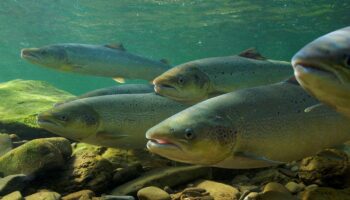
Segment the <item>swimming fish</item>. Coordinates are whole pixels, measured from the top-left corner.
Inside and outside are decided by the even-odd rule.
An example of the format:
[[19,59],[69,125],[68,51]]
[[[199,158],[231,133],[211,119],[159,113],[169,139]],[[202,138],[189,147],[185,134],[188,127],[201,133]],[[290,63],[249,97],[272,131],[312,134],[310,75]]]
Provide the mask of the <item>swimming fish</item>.
[[165,72],[161,75],[154,79],[153,83],[155,86],[155,92],[172,99],[185,103],[195,103],[222,94],[234,91],[235,90],[279,82],[288,78],[293,74],[290,63],[282,61],[268,60],[261,56],[253,47],[243,52],[238,55],[222,57],[215,57],[196,60],[179,65]]
[[81,142],[103,146],[123,148],[144,148],[147,142],[145,136],[145,132],[151,127],[174,114],[184,109],[188,106],[179,103],[153,93],[146,94],[131,94],[109,95],[80,99],[59,105],[47,111],[40,113],[37,118],[38,125],[43,128],[58,135]]
[[301,86],[322,102],[334,108],[339,112],[344,114],[350,118],[350,26],[339,30],[332,32],[320,37],[308,44],[295,54],[292,60],[292,62],[296,77]]
[[271,166],[300,159],[314,154],[326,147],[341,144],[350,139],[350,123],[344,116],[325,106],[312,112],[305,113],[303,108],[319,103],[316,99],[307,94],[300,86],[289,81],[270,85],[240,90],[209,99],[188,108],[154,126],[147,131],[146,136],[148,140],[147,147],[151,152],[175,161],[226,168],[255,168]]
[[108,95],[127,94],[136,94],[149,93],[153,93],[153,85],[149,84],[124,84],[120,85],[104,88],[91,91],[76,97],[74,97],[62,102],[56,103],[55,106],[75,100],[80,99],[91,97],[102,96]]
[[26,60],[32,63],[62,71],[71,72],[82,74],[107,77],[112,77],[117,81],[123,83],[127,79],[141,79],[150,81],[170,68],[170,66],[164,59],[160,61],[156,61],[127,52],[122,44],[104,45],[97,45],[83,44],[67,43],[65,44],[57,44],[46,46],[39,48],[26,48],[21,50],[21,57]]

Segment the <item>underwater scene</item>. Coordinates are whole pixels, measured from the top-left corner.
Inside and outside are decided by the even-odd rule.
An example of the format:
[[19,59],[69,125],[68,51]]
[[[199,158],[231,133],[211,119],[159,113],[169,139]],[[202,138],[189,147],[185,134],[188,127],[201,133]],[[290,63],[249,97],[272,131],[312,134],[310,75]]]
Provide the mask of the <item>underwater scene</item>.
[[345,0],[324,1],[276,0],[263,1],[253,0],[98,0],[2,0],[0,4],[0,98],[0,200],[7,200],[345,200],[350,199],[350,3]]

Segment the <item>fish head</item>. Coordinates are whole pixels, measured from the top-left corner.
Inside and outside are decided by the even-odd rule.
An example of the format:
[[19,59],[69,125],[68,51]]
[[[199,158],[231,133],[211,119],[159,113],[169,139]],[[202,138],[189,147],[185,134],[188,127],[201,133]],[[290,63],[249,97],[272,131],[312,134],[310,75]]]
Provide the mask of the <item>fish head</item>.
[[99,116],[97,112],[90,106],[85,104],[81,101],[74,101],[59,105],[47,111],[40,113],[37,118],[37,122],[40,127],[45,129],[49,131],[64,137],[75,140],[80,141],[93,135],[97,132],[99,125]]
[[37,64],[46,67],[57,69],[61,69],[67,66],[67,53],[64,47],[65,46],[55,45],[50,45],[52,46],[47,46],[39,48],[25,48],[21,50],[21,58],[22,58],[34,64]]
[[304,88],[312,93],[316,96],[318,96],[317,92],[325,89],[324,87],[334,88],[335,87],[343,87],[340,85],[346,85],[350,84],[350,26],[342,29],[329,33],[313,41],[304,47],[298,52],[294,56],[292,59],[292,63],[297,80]]
[[233,129],[227,119],[221,116],[215,115],[209,115],[205,114],[205,109],[202,111],[195,110],[191,107],[165,120],[147,131],[146,136],[148,140],[147,147],[149,151],[172,160],[187,163],[205,165],[214,165],[220,162],[230,156],[235,143],[237,131]]
[[167,71],[161,75],[154,79],[153,84],[154,84],[155,92],[159,94],[181,102],[197,102],[202,100],[208,98],[208,95],[210,87],[210,80],[208,76],[197,67],[195,63],[188,63],[173,68]]

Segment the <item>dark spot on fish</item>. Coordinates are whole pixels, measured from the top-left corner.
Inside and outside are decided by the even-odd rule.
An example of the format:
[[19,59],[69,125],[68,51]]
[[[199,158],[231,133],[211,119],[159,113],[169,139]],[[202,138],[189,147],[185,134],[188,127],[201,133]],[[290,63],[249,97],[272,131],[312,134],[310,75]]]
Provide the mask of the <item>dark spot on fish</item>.
[[86,124],[89,125],[93,125],[97,123],[97,119],[93,116],[89,115],[83,115],[83,119]]

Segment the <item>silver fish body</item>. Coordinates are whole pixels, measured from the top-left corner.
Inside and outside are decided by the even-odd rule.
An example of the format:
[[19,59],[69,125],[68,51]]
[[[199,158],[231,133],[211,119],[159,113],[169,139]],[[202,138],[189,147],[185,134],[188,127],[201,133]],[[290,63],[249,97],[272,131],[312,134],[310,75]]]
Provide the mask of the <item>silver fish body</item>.
[[[196,103],[215,96],[241,89],[280,82],[292,76],[293,72],[291,68],[291,64],[287,62],[281,61],[262,59],[261,58],[257,59],[246,57],[240,54],[240,55],[206,58],[192,61],[176,66],[154,79],[155,91],[162,95],[175,100],[186,103]],[[261,55],[256,52],[252,52],[258,55]]]
[[182,162],[228,168],[254,168],[270,166],[303,158],[312,155],[325,148],[340,144],[350,139],[350,124],[346,118],[331,109],[325,106],[312,112],[304,112],[304,109],[319,102],[308,94],[299,86],[286,82],[276,84],[241,90],[218,96],[199,103],[163,121],[147,131],[146,136],[149,140],[148,147],[150,151],[171,159]]
[[38,121],[39,126],[61,136],[82,142],[109,147],[128,148],[144,148],[146,143],[145,134],[146,130],[155,125],[164,119],[186,108],[187,106],[152,93],[148,94],[131,94],[109,95],[80,99],[56,106],[50,110],[39,114]]
[[67,43],[65,44],[59,44],[51,45],[39,48],[32,48],[22,49],[21,54],[22,58],[36,64],[46,67],[52,68],[57,70],[76,73],[90,75],[116,78],[123,79],[136,79],[151,80],[171,67],[164,62],[153,60],[134,54],[127,52],[122,46],[104,45],[77,44],[75,43]]

